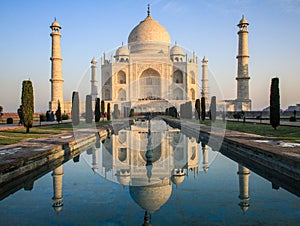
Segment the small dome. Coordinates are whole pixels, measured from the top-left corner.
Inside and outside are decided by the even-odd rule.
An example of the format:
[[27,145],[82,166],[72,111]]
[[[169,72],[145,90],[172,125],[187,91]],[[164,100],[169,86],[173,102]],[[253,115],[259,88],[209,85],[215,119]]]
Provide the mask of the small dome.
[[124,175],[120,176],[122,175],[117,175],[117,179],[120,184],[123,185],[128,185],[130,182],[130,175]]
[[208,59],[204,56],[202,60],[203,63],[207,63],[208,61]]
[[184,55],[182,50],[181,47],[180,47],[175,44],[171,49],[170,51],[170,55]]
[[171,178],[171,182],[172,180],[173,184],[177,185],[181,184],[184,180],[184,175],[173,175]]
[[91,60],[91,64],[97,64],[97,60],[93,57],[92,62]]
[[138,24],[131,32],[128,38],[128,43],[143,42],[148,42],[150,41],[155,42],[170,43],[170,37],[168,31],[161,25],[149,15],[146,18]]
[[53,27],[57,27],[61,29],[61,27],[59,23],[55,20],[51,25],[50,27],[52,28]]
[[245,18],[243,17],[245,16],[243,16],[238,25],[239,26],[243,24],[244,25],[249,25],[249,24]]
[[122,46],[118,48],[116,52],[116,56],[128,56],[130,52],[129,51],[127,47],[123,45]]

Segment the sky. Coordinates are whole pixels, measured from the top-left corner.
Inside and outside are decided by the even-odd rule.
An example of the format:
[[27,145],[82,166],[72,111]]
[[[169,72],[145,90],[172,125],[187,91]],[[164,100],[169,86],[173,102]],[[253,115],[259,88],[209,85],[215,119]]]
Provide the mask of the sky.
[[151,16],[167,29],[170,35],[172,44],[176,43],[186,49],[196,52],[200,59],[206,56],[209,66],[210,93],[213,95],[218,86],[222,90],[217,94],[217,99],[236,99],[236,90],[238,29],[237,25],[243,14],[249,23],[249,54],[250,96],[253,110],[261,110],[269,105],[270,79],[277,76],[280,80],[281,108],[285,109],[289,106],[300,102],[299,88],[300,84],[300,0],[201,0],[173,1],[159,0],[106,1],[94,0],[80,1],[54,0],[34,1],[0,0],[0,105],[4,107],[4,112],[15,112],[21,103],[21,86],[23,80],[29,79],[33,82],[35,98],[35,112],[43,112],[47,111],[50,95],[51,61],[50,63],[51,47],[50,26],[55,17],[62,27],[61,49],[63,61],[64,95],[64,100],[71,100],[72,91],[78,89],[78,84],[82,79],[90,74],[90,62],[93,57],[98,59],[104,52],[108,52],[127,42],[128,35],[135,26],[147,16],[147,3],[151,4]]

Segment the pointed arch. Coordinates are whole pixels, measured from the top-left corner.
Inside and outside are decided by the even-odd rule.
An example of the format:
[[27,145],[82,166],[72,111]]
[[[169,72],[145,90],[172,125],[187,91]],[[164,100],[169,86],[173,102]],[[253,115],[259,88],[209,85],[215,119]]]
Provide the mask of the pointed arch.
[[126,91],[123,89],[119,89],[118,94],[118,100],[121,101],[125,101],[126,99]]
[[117,83],[120,84],[126,84],[126,73],[124,71],[120,70],[117,74]]
[[173,82],[175,83],[179,83],[179,84],[183,83],[183,75],[182,71],[178,70],[176,70],[173,74]]

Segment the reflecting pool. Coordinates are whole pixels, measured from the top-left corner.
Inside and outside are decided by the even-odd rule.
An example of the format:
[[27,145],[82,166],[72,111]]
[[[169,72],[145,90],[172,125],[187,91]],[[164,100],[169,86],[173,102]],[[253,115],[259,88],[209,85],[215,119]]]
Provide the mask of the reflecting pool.
[[1,194],[0,209],[0,225],[175,225],[297,225],[300,219],[300,204],[299,195],[293,183],[288,185],[288,191],[275,184],[274,181],[282,181],[280,175],[271,182],[255,173],[251,169],[244,166],[242,162],[234,161],[193,138],[185,136],[177,129],[168,126],[162,121],[156,120],[136,122],[128,128],[117,131],[104,141],[91,145],[79,156],[61,165],[49,168],[50,172],[28,179],[28,183],[15,186],[21,188],[10,195]]

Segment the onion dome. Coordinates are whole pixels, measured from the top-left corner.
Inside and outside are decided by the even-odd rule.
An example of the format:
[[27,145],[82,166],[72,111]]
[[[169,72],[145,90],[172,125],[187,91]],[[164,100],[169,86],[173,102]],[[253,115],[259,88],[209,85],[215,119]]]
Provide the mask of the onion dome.
[[91,64],[97,64],[97,60],[93,57],[92,61],[91,59]]
[[51,25],[50,28],[54,27],[58,27],[60,30],[61,28],[60,24],[56,21],[56,17],[55,20]]
[[204,56],[202,60],[202,63],[207,63],[208,61],[208,59]]
[[148,4],[148,14],[146,18],[142,21],[131,31],[129,36],[128,39],[128,43],[141,42],[159,42],[170,43],[170,37],[168,31],[161,25],[155,20],[150,16],[150,9]]
[[123,45],[122,46],[118,48],[116,52],[116,56],[128,56],[130,52],[129,51],[127,47]]
[[184,177],[185,175],[183,170],[181,169],[174,169],[173,174],[171,177],[171,179],[172,183],[176,185],[177,186],[183,182],[184,181]]
[[160,209],[160,207],[166,203],[169,199],[171,195],[172,191],[172,187],[168,178],[158,183],[145,186],[131,186],[129,187],[130,191],[130,194],[132,198],[140,207],[149,212],[152,213]]
[[243,26],[248,26],[249,24],[245,18],[244,19],[244,15],[243,14],[242,18],[237,26],[240,26],[238,27]]
[[170,53],[171,57],[173,55],[179,55],[184,56],[183,52],[181,48],[182,47],[180,47],[176,44],[171,48]]

